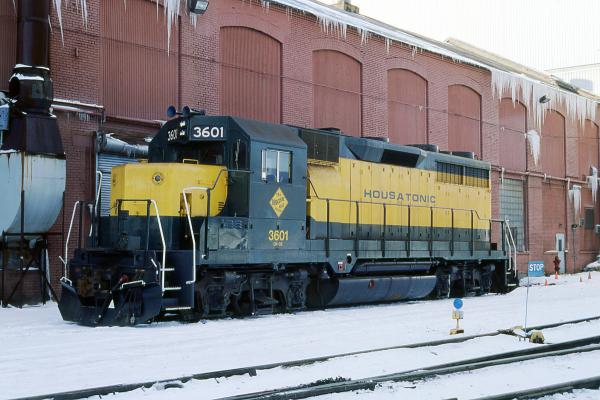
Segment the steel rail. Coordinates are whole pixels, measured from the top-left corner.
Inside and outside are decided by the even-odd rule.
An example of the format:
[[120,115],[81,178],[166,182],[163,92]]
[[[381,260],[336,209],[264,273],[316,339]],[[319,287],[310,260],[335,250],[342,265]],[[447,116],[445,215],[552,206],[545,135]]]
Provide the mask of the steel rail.
[[[439,346],[447,344],[460,343],[484,337],[496,336],[510,332],[509,328],[475,335],[464,336],[425,342],[412,343],[344,353],[280,362],[223,370],[193,374],[180,377],[127,384],[119,384],[69,391],[33,396],[14,398],[10,400],[41,400],[45,399],[64,400],[72,400],[96,396],[103,396],[111,394],[129,392],[143,387],[148,388],[156,384],[167,384],[173,382],[180,382],[185,383],[192,380],[203,380],[245,375],[255,376],[258,371],[268,370],[276,368],[285,368],[303,366],[326,361],[333,359],[392,350]],[[600,315],[586,318],[535,326],[529,328],[538,330],[579,323],[600,320]],[[424,371],[431,368],[450,367],[458,363],[449,363],[431,367],[423,368],[417,371]],[[561,345],[568,342],[553,344],[545,347]],[[360,386],[364,385],[364,380],[360,380],[360,384],[355,383]],[[540,348],[526,349],[527,350],[536,350]],[[373,388],[378,383],[372,383]],[[353,390],[350,385],[348,390]],[[371,387],[367,385],[367,389]]]
[[555,394],[571,392],[576,389],[593,389],[598,390],[600,387],[600,376],[597,376],[573,381],[564,382],[556,384],[528,389],[507,393],[482,397],[475,399],[476,400],[493,400],[534,399]]

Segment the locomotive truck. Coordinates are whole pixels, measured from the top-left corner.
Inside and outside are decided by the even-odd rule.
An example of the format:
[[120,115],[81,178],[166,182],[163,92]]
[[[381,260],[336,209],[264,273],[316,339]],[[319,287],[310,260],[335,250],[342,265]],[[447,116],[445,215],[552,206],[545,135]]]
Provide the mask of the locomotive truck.
[[435,145],[396,145],[380,139],[348,136],[334,129],[312,129],[257,121],[228,116],[210,116],[187,108],[164,124],[149,145],[148,160],[112,168],[109,216],[83,212],[98,207],[79,201],[73,211],[69,233],[70,237],[77,209],[81,225],[88,219],[91,227],[70,258],[67,241],[60,310],[64,319],[87,325],[128,325],[148,322],[171,315],[184,320],[283,312],[327,307],[434,297],[464,296],[507,291],[515,285],[514,247],[507,221],[493,220],[491,206],[490,163],[476,160],[472,153],[440,152]]

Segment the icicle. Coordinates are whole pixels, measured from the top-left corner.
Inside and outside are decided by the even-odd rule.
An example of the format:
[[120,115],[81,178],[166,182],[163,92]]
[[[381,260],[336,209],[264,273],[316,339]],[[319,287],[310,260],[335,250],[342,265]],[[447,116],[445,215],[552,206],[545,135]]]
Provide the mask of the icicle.
[[[564,106],[567,116],[581,124],[585,123],[585,119],[595,120],[596,114],[597,102],[579,95],[562,90],[541,82],[526,77],[522,75],[498,70],[493,68],[487,68],[491,70],[492,80],[492,89],[494,97],[501,98],[505,92],[510,92],[511,97],[513,104],[517,101],[520,90],[524,102],[527,106],[528,112],[534,119],[538,128],[542,125],[546,112],[552,107]],[[545,96],[551,101],[544,103],[540,103],[539,99]]]
[[15,13],[17,13],[16,3],[15,0],[12,0],[13,6]]
[[264,8],[268,11],[270,8],[270,1],[268,0],[261,0],[261,4],[263,8]]
[[387,38],[385,38],[385,42],[386,52],[389,56],[391,44],[391,41],[392,43],[391,39]]
[[526,138],[529,144],[530,150],[535,164],[537,167],[539,159],[541,147],[541,140],[540,136],[537,131],[533,130],[529,130],[525,135]]
[[598,169],[592,165],[591,170],[591,176],[587,176],[586,179],[588,186],[591,190],[592,194],[592,199],[595,204],[596,202],[598,187]]
[[180,11],[180,7],[181,3],[180,0],[163,0],[164,10],[164,14],[167,20],[167,46],[168,54],[170,51],[171,37],[173,28],[176,24],[177,19]]
[[579,213],[581,209],[581,186],[579,185],[573,185],[571,189],[569,189],[569,199],[572,203],[573,204],[575,216],[579,215]]
[[62,14],[62,0],[53,0],[59,22],[59,24],[61,35],[61,40],[64,47],[64,35],[63,31]]
[[84,28],[87,30],[88,24],[88,15],[87,0],[80,0],[80,7],[82,15]]

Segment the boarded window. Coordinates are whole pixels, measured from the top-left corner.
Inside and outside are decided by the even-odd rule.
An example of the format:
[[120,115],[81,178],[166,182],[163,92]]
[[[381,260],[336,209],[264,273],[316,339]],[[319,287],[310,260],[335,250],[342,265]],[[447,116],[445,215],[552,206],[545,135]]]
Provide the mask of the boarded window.
[[220,33],[221,82],[221,96],[220,101],[221,113],[225,115],[231,115],[277,123],[281,122],[281,43],[264,33],[245,27],[222,27]]
[[585,120],[582,131],[580,131],[579,144],[579,172],[581,176],[587,175],[591,175],[591,167],[593,166],[597,168],[599,167],[599,156],[600,148],[599,150],[598,126],[593,122],[589,120]]
[[103,0],[100,2],[101,16],[102,48],[102,98],[108,114],[150,120],[165,119],[166,110],[169,105],[178,103],[178,28],[173,30],[171,37],[170,52],[167,51],[167,26],[161,9],[157,20],[156,4],[148,1],[128,1],[126,12],[122,0]]
[[395,143],[406,144],[418,144],[427,143],[427,81],[419,75],[411,71],[403,69],[393,69],[388,71],[388,136],[390,140]]
[[595,222],[594,215],[594,208],[585,208],[585,212],[584,227],[587,230],[593,230],[594,228],[594,220]]
[[473,90],[463,85],[453,85],[448,88],[448,145],[450,151],[467,151],[474,152],[480,159],[481,129],[481,98],[479,94]]
[[[581,244],[581,250],[588,251],[597,251],[598,247],[599,236],[595,232],[596,218],[595,214],[595,209],[592,205],[584,207],[584,228],[582,231],[583,240]],[[591,195],[586,195],[582,201],[591,202]]]
[[527,110],[521,103],[517,102],[513,103],[511,99],[501,99],[500,104],[499,120],[500,126],[499,139],[500,161],[501,166],[509,170],[522,171],[526,170],[527,149],[525,135],[527,128],[526,122],[527,116]]
[[348,135],[361,136],[361,115],[362,111],[361,90],[361,64],[356,60],[340,52],[328,50],[318,50],[313,53],[313,78],[314,88],[313,93],[314,115],[314,125],[319,128],[330,127],[338,128]]
[[525,251],[525,226],[524,203],[524,196],[523,181],[512,179],[504,179],[504,180],[500,187],[500,213],[501,219],[508,219],[512,234],[517,246],[518,251]]
[[12,1],[0,1],[0,85],[0,90],[8,90],[8,81],[13,68],[16,63],[16,46],[17,34],[16,13]]
[[565,177],[565,121],[563,116],[557,112],[552,110],[547,113],[542,124],[541,133],[541,161],[543,172],[558,177]]

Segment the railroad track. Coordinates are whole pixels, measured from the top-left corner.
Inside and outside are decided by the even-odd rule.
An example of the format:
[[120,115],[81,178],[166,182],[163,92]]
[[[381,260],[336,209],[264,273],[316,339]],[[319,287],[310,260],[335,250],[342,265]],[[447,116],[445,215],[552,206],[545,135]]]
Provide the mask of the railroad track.
[[576,389],[600,389],[600,376],[594,377],[551,385],[524,390],[483,397],[476,399],[477,400],[511,400],[516,399],[520,400],[525,399],[536,399],[545,396],[562,393],[569,393]]
[[292,387],[219,398],[218,400],[276,400],[305,399],[323,395],[360,390],[374,390],[381,384],[388,382],[410,382],[423,380],[439,376],[525,361],[542,358],[594,351],[600,351],[600,335],[592,337],[533,348],[508,352],[449,363],[413,370],[361,379],[311,384]]
[[[472,369],[493,365],[494,357],[502,356],[504,361],[516,357],[525,357],[538,358],[548,351],[573,353],[578,348],[592,344],[599,344],[594,350],[600,350],[600,335],[589,338],[515,351],[429,367],[392,374],[357,380],[346,380],[332,379],[322,382],[275,390],[222,398],[227,400],[258,399],[300,399],[325,394],[364,389],[372,389],[382,382],[424,379],[439,374],[457,372]],[[401,349],[411,349],[457,343],[461,343],[480,338],[496,336],[508,333],[510,328],[476,335],[460,336],[447,339],[371,349],[303,359],[187,375],[174,378],[126,384],[121,384],[11,399],[13,400],[41,400],[45,399],[62,400],[72,400],[90,397],[129,392],[141,388],[149,388],[155,385],[171,385],[178,387],[192,380],[204,380],[246,375],[256,376],[258,371],[303,366],[344,357]],[[567,325],[600,320],[600,316],[528,327],[527,331],[547,329]]]

